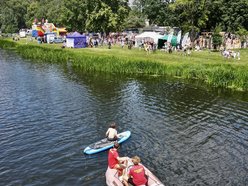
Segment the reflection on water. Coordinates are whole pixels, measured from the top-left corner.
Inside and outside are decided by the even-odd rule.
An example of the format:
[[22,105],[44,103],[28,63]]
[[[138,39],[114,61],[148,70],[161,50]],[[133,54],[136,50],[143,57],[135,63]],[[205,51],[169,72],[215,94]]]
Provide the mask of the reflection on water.
[[22,59],[12,52],[0,50],[0,146],[0,176],[2,185],[94,185],[98,186],[105,185],[105,173],[107,165],[107,152],[89,156],[84,155],[81,151],[88,145],[103,137],[108,126],[108,122],[113,120],[117,122],[119,131],[130,130],[132,134],[131,138],[123,144],[119,153],[124,156],[140,155],[144,164],[160,178],[167,185],[246,185],[248,169],[248,100],[247,93],[241,93],[224,90],[216,90],[168,79],[161,77],[132,77],[113,74],[87,73],[75,70],[70,66],[60,66],[43,63],[35,63]]

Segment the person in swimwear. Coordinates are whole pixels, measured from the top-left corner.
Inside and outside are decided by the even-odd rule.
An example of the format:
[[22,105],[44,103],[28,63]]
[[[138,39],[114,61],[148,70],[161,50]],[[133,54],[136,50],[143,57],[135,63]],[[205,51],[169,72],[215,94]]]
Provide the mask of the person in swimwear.
[[107,139],[110,141],[116,141],[118,137],[117,136],[116,123],[115,122],[111,122],[110,125],[110,126],[107,131],[106,134]]

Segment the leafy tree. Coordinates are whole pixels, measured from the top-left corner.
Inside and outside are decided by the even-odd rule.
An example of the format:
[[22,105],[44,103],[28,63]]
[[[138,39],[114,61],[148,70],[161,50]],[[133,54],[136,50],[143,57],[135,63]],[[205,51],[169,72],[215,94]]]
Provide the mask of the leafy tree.
[[244,27],[247,31],[248,27],[248,1],[246,0],[233,0],[231,1],[225,0],[222,1],[222,6],[220,6],[220,9],[222,13],[221,20],[222,29],[230,32],[234,32],[240,27]]
[[208,11],[208,20],[207,18],[205,28],[203,28],[201,29],[208,30],[214,30],[217,26],[221,25],[222,20],[221,16],[222,17],[224,9],[220,7],[222,7],[224,6],[223,4],[223,0],[210,0],[206,1],[205,5]]
[[137,10],[138,9],[134,9],[130,11],[128,17],[126,18],[126,22],[125,27],[128,28],[141,28],[145,26],[145,18],[142,13]]
[[146,17],[149,21],[150,24],[155,25],[153,24],[160,25],[171,25],[172,22],[176,23],[175,22],[176,18],[169,8],[169,4],[174,1],[166,0],[134,0],[134,2],[133,4],[136,8],[138,10],[142,13],[144,17]]
[[134,0],[132,10],[129,15],[128,0],[2,0],[0,8],[0,27],[3,32],[15,32],[22,28],[31,27],[33,21],[36,17],[39,21],[44,18],[60,26],[65,26],[70,31],[97,31],[101,32],[120,31],[127,27],[140,27],[144,26],[144,20],[148,19],[151,24],[176,27],[180,27],[184,32],[191,31],[191,40],[194,40],[198,32],[204,30],[210,31],[220,25],[223,31],[235,32],[241,28],[248,30],[248,0],[159,0]]
[[1,24],[1,30],[3,30],[3,32],[16,32],[21,28],[25,28],[26,26],[25,21],[23,18],[23,17],[26,13],[26,9],[27,3],[26,1],[18,0],[10,0],[8,1],[3,1],[1,4],[1,16],[0,20]]
[[61,0],[52,0],[54,1],[48,0],[46,7],[46,17],[47,19],[52,21],[56,26],[63,26],[62,20],[64,12],[66,7],[65,5],[65,1]]
[[220,26],[217,26],[214,31],[214,32],[212,36],[212,43],[215,50],[222,44],[223,40],[221,34],[220,36],[221,28]]
[[3,32],[10,33],[16,32],[18,29],[17,24],[18,26],[17,19],[13,16],[14,14],[13,10],[9,9],[11,8],[6,7],[1,10],[1,14],[5,16],[1,16],[1,29]]
[[31,27],[34,20],[36,18],[42,17],[43,16],[38,14],[38,13],[40,5],[39,4],[37,1],[33,1],[35,2],[31,2],[27,8],[27,12],[25,16],[26,24],[29,27]]
[[103,1],[97,0],[93,0],[95,1],[91,1],[88,3],[87,14],[86,28],[90,31],[94,31],[105,32],[107,33],[111,31],[120,31],[124,29],[125,21],[125,19],[128,15],[129,9],[127,0],[101,0]]
[[61,16],[61,23],[65,26],[66,26],[69,31],[85,31],[85,24],[87,17],[86,10],[87,12],[87,3],[89,3],[89,1],[85,0],[64,0],[64,6],[62,6],[61,11],[63,12]]
[[106,4],[102,2],[100,2],[91,13],[92,14],[88,14],[88,16],[86,24],[87,29],[91,31],[105,32],[108,33],[112,30],[116,30],[117,24],[117,15],[112,12],[111,7]]
[[206,22],[208,19],[208,11],[206,8],[206,0],[178,0],[171,4],[170,5],[171,9],[174,11],[174,15],[178,15],[179,21],[179,26],[184,32],[190,31],[190,35],[191,41],[195,40],[199,31],[206,26]]
[[244,42],[247,40],[248,32],[245,28],[239,27],[238,31],[236,33],[240,38],[241,43],[241,47],[245,46],[244,45]]

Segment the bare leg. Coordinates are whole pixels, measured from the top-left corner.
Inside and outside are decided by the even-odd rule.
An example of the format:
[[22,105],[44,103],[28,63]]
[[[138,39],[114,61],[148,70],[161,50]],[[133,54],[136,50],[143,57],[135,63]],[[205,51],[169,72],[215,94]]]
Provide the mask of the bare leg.
[[125,180],[123,180],[123,185],[125,186],[129,186],[128,182]]

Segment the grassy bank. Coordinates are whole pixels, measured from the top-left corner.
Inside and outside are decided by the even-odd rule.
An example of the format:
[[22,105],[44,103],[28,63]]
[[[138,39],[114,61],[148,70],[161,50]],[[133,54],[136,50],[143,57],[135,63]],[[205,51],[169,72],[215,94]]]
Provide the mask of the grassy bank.
[[191,56],[187,56],[177,53],[170,54],[159,51],[148,55],[142,50],[136,49],[129,50],[126,48],[122,49],[118,46],[114,46],[111,50],[106,47],[79,49],[61,49],[61,45],[51,44],[42,44],[38,45],[36,41],[30,41],[26,39],[16,42],[9,40],[0,40],[0,48],[15,48],[23,57],[56,63],[66,63],[70,60],[72,66],[83,69],[87,71],[94,71],[116,73],[124,73],[135,74],[139,73],[153,75],[167,75],[187,79],[197,79],[216,87],[226,87],[239,90],[248,90],[248,50],[241,50],[241,60],[225,59],[217,52],[211,52],[205,51],[197,52],[193,52]]

